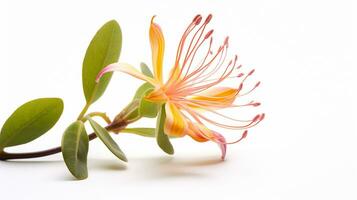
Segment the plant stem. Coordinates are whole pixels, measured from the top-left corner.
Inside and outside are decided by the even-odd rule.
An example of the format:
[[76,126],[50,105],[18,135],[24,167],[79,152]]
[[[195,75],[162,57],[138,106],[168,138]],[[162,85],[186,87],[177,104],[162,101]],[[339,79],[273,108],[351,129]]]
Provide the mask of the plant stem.
[[[112,122],[108,116],[107,117],[106,113],[100,112],[93,112],[86,115],[87,116],[92,117],[96,117],[94,116],[100,117],[109,124],[113,123]],[[83,117],[85,118],[82,118],[83,123],[87,121],[87,117]]]
[[[107,130],[116,133],[118,133],[125,129],[127,125],[134,122],[138,120],[140,118],[138,118],[134,120],[125,119],[127,118],[122,116],[128,116],[133,113],[137,108],[138,110],[138,103],[134,101],[135,102],[131,102],[128,106],[131,107],[135,108],[135,109],[131,109],[129,110],[125,109],[117,115],[112,123],[108,124],[105,128]],[[6,152],[1,149],[0,150],[0,160],[21,159],[25,159],[43,157],[59,153],[62,151],[61,146],[57,146],[59,147],[56,147],[41,151],[21,153],[10,153]],[[105,113],[96,112],[88,114],[90,116],[99,116],[109,123],[110,119],[107,117]],[[86,104],[78,118],[78,120],[82,120],[90,105],[91,104]],[[92,133],[88,135],[90,141],[98,137],[94,134],[96,133]]]
[[[8,153],[4,151],[2,152],[0,152],[0,160],[20,159],[25,159],[34,158],[43,157],[59,153],[61,152],[61,146],[59,146],[57,147],[51,148],[46,150],[34,152],[20,153]],[[94,133],[92,133],[88,135],[90,141],[98,137],[97,136],[95,133]],[[104,127],[109,131],[113,128],[112,125],[108,125],[108,126]],[[127,126],[124,124],[122,124],[124,125],[120,128],[123,129]],[[118,129],[118,127],[114,127],[116,128],[117,131]]]
[[82,110],[77,119],[78,120],[82,120],[82,119],[89,108],[90,107],[90,103],[87,103],[83,109]]

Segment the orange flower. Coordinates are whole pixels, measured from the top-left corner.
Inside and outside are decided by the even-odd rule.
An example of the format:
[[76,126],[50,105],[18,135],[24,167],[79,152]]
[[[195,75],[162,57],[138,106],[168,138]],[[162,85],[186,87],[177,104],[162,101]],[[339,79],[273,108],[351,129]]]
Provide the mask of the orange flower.
[[[152,53],[152,60],[154,75],[153,79],[143,74],[130,65],[123,63],[115,63],[104,68],[98,76],[98,80],[105,72],[116,71],[120,71],[131,75],[137,78],[151,83],[156,89],[145,97],[150,101],[165,104],[166,117],[164,131],[167,135],[179,137],[188,135],[198,142],[213,141],[217,143],[221,148],[223,160],[225,157],[227,144],[236,143],[246,137],[248,129],[254,126],[264,119],[264,114],[259,114],[248,120],[242,120],[234,119],[217,111],[223,109],[250,106],[257,107],[260,103],[252,101],[242,105],[233,104],[235,100],[250,93],[259,86],[260,82],[244,93],[243,88],[248,77],[252,76],[254,69],[245,75],[240,71],[241,65],[237,64],[238,57],[236,54],[233,59],[226,61],[228,46],[228,37],[226,37],[222,45],[214,52],[212,50],[213,34],[213,30],[206,31],[207,27],[212,18],[211,14],[201,23],[202,19],[201,15],[197,15],[192,21],[184,32],[177,49],[176,58],[170,73],[168,80],[164,82],[162,73],[165,44],[164,37],[160,26],[153,21],[152,17],[149,34]],[[242,131],[242,135],[238,140],[228,143],[222,135],[215,131],[207,128],[207,124],[211,124],[218,127]],[[237,87],[229,87],[219,86],[223,81],[234,78],[238,79],[239,83]],[[227,124],[205,116],[202,112],[208,112],[233,122]]]

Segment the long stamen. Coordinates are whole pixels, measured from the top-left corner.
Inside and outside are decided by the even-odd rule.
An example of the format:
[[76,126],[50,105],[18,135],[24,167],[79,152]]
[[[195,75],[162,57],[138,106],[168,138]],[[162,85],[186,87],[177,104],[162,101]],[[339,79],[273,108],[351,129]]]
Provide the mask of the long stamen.
[[244,93],[239,95],[240,97],[245,96],[249,94],[255,90],[260,84],[261,82],[260,81],[256,83],[254,87],[247,92]]
[[178,65],[182,52],[184,44],[185,41],[187,37],[194,28],[199,25],[202,19],[202,16],[200,15],[196,15],[190,24],[185,31],[181,38],[176,55],[176,60],[175,65]]
[[219,123],[214,120],[212,120],[206,117],[199,113],[196,113],[200,118],[216,126],[228,129],[238,130],[251,128],[252,127],[256,125],[264,118],[264,114],[259,115],[261,114],[255,116],[248,124],[244,125],[229,125],[221,123]]
[[241,105],[234,104],[230,106],[232,107],[245,107],[250,106],[257,107],[261,105],[261,103],[260,102],[256,102],[252,101],[251,102],[244,104],[239,104]]
[[[210,14],[206,19],[204,23],[202,25],[197,31],[192,38],[189,46],[187,50],[183,65],[185,65],[185,64],[191,55],[194,50],[196,49],[197,45],[199,42],[202,36],[207,25],[211,20],[212,19],[212,15]],[[200,32],[200,34],[194,45],[192,49],[191,48],[192,45],[195,40],[196,37],[199,32]],[[212,35],[212,33],[214,31],[210,31]],[[207,39],[206,35],[204,39]]]
[[[242,122],[250,122],[253,120],[242,120],[233,118],[225,115],[214,110],[209,108],[210,107],[204,107],[203,109],[209,112],[213,113],[222,117],[233,121]],[[194,105],[199,106],[199,104],[190,103],[192,104],[190,105]]]
[[193,76],[186,80],[186,83],[193,83],[190,85],[194,85],[198,82],[200,82],[201,84],[202,80],[200,79],[203,79],[203,81],[206,76],[209,76],[215,73],[221,68],[224,63],[225,59],[226,61],[227,52],[227,48],[225,48],[220,55],[215,67],[212,68],[210,72],[207,73],[207,71],[209,66],[209,64],[206,68],[207,70],[203,70],[199,69],[200,72],[199,72]]
[[[192,59],[190,61],[185,74],[184,77],[185,78],[189,72],[193,62],[196,54],[197,52],[204,42],[206,42],[209,37],[210,39],[210,35],[214,32],[213,31],[212,29],[211,31],[207,33],[207,34],[201,42],[196,48],[193,52]],[[210,41],[211,43],[211,40]]]
[[245,125],[229,125],[217,122],[214,120],[212,120],[204,116],[198,112],[193,111],[192,109],[186,106],[182,105],[181,105],[183,108],[193,116],[200,118],[216,126],[228,129],[239,130],[246,129],[250,128],[254,126],[264,119],[265,114],[259,114],[255,116],[252,120],[247,121],[247,124]]
[[[215,85],[216,85],[224,80],[228,77],[229,77],[231,73],[232,73],[234,69],[234,65],[232,65],[232,61],[231,60],[228,64],[228,65],[225,70],[221,76],[218,80],[211,83],[195,87],[194,87],[187,89],[187,94],[191,94],[190,95],[201,92],[202,91],[206,90]],[[231,68],[230,70],[228,69]]]
[[248,134],[248,130],[244,130],[244,131],[241,137],[235,141],[231,142],[224,142],[216,141],[217,143],[224,144],[230,144],[228,145],[233,144],[235,144],[246,138]]
[[[196,122],[200,124],[200,125],[205,127],[205,125],[203,123],[192,109],[189,109],[185,108],[186,111],[194,118]],[[242,135],[238,140],[231,142],[220,142],[218,141],[219,143],[224,144],[232,144],[236,143],[240,141],[246,137],[248,132],[249,131],[245,130]],[[200,136],[201,136],[207,139],[211,140],[214,139],[210,136],[208,134],[207,136],[205,132],[200,130],[199,132]],[[260,121],[263,120],[264,116],[264,114],[263,114]]]
[[[191,56],[193,52],[198,49],[200,45],[209,37],[204,37],[204,38],[202,42],[197,48],[197,45],[200,41],[204,32],[205,29],[207,25],[210,21],[212,17],[212,15],[209,15],[206,19],[204,23],[201,26],[196,32],[191,39],[191,41],[187,50],[186,53],[182,66],[181,70],[180,71],[179,75],[180,77],[183,71],[186,68],[186,64],[191,57],[191,61],[193,60],[193,56]],[[198,39],[195,39],[198,34],[200,34],[199,35]],[[194,45],[192,49],[191,49],[193,42],[194,44]],[[188,71],[189,69],[185,70]]]
[[210,60],[210,61],[204,64],[197,69],[186,77],[185,76],[184,81],[186,81],[200,72],[205,70],[215,61],[218,56],[224,53],[224,50],[226,50],[228,43],[228,39],[226,38],[223,46],[219,47],[219,48],[216,53]]

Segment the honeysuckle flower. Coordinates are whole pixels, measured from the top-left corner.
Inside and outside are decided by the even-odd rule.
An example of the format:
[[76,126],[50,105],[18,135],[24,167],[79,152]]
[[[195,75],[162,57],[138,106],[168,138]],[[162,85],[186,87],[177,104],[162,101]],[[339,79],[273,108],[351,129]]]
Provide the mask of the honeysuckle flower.
[[[230,108],[238,108],[250,106],[255,107],[261,104],[253,101],[239,105],[234,103],[236,99],[248,95],[259,86],[260,82],[258,82],[252,87],[245,91],[246,80],[253,74],[254,69],[246,74],[241,72],[241,65],[237,64],[238,56],[236,55],[231,59],[227,61],[228,37],[225,38],[221,46],[215,51],[212,50],[213,36],[213,29],[207,31],[207,26],[213,17],[210,15],[203,21],[201,15],[196,15],[184,32],[178,46],[175,59],[168,78],[165,82],[163,76],[163,63],[165,47],[165,42],[163,33],[159,25],[154,22],[154,17],[152,18],[150,26],[149,35],[152,53],[153,78],[147,76],[143,74],[130,65],[125,63],[115,63],[108,66],[99,73],[98,79],[105,73],[113,71],[120,71],[150,83],[155,87],[154,91],[148,94],[145,98],[150,101],[165,104],[166,118],[164,128],[164,132],[168,135],[178,137],[188,135],[198,142],[202,142],[211,141],[215,142],[220,146],[222,154],[221,159],[225,158],[227,144],[237,143],[247,136],[247,129],[256,125],[263,120],[265,114],[257,114],[252,119],[244,120],[238,119],[222,114],[219,110]],[[235,141],[229,142],[218,132],[208,128],[208,124],[223,128],[237,130],[241,131],[241,137]],[[239,82],[233,87],[221,86],[222,82],[229,79],[237,79]],[[208,112],[217,116],[217,118],[211,118],[205,115],[203,115]],[[224,119],[226,122],[219,121],[218,117]]]

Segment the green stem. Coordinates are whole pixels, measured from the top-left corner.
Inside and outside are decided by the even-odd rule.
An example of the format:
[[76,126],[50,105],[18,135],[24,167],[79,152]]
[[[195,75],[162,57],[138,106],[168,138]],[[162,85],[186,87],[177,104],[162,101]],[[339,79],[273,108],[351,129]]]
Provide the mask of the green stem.
[[[10,153],[6,152],[2,149],[0,149],[0,160],[19,159],[27,159],[32,158],[43,157],[59,153],[61,152],[61,146],[56,147],[52,148],[46,150],[34,152],[18,153]],[[128,110],[124,109],[116,118],[113,122],[106,126],[105,129],[112,132],[118,133],[125,129],[127,125],[135,121],[133,121],[133,120],[129,122],[127,118],[121,116],[129,116],[127,112],[135,112],[135,109],[131,110],[132,109]],[[84,115],[88,109],[90,104],[87,104],[82,111],[78,118],[79,120],[83,120]],[[87,114],[90,116],[98,116],[106,118],[108,117],[103,113],[98,112]],[[90,141],[96,138],[97,137],[95,133],[92,133],[88,135]],[[129,106],[136,107],[138,106],[136,102],[132,102]],[[110,118],[106,119],[104,119],[108,122],[107,120]]]
[[77,118],[77,120],[82,120],[85,114],[89,108],[91,104],[90,103],[86,103],[85,107],[83,108],[81,112]]
[[[59,153],[61,152],[61,146],[59,146],[57,147],[51,148],[46,150],[33,152],[19,153],[8,153],[4,151],[1,151],[0,154],[0,160],[20,159],[25,159],[34,158],[43,157]],[[90,141],[98,137],[97,136],[95,133],[94,133],[92,133],[88,135]],[[109,132],[112,128],[112,127],[113,126],[109,125],[105,127]],[[121,128],[123,129],[127,126],[123,124],[124,126]]]
[[101,117],[105,122],[106,120],[107,124],[111,124],[112,122],[108,116],[107,117],[106,113],[100,112],[94,112],[87,114],[85,118],[84,116],[81,120],[83,123],[87,121],[88,120],[87,116],[92,117],[96,117],[94,116]]

